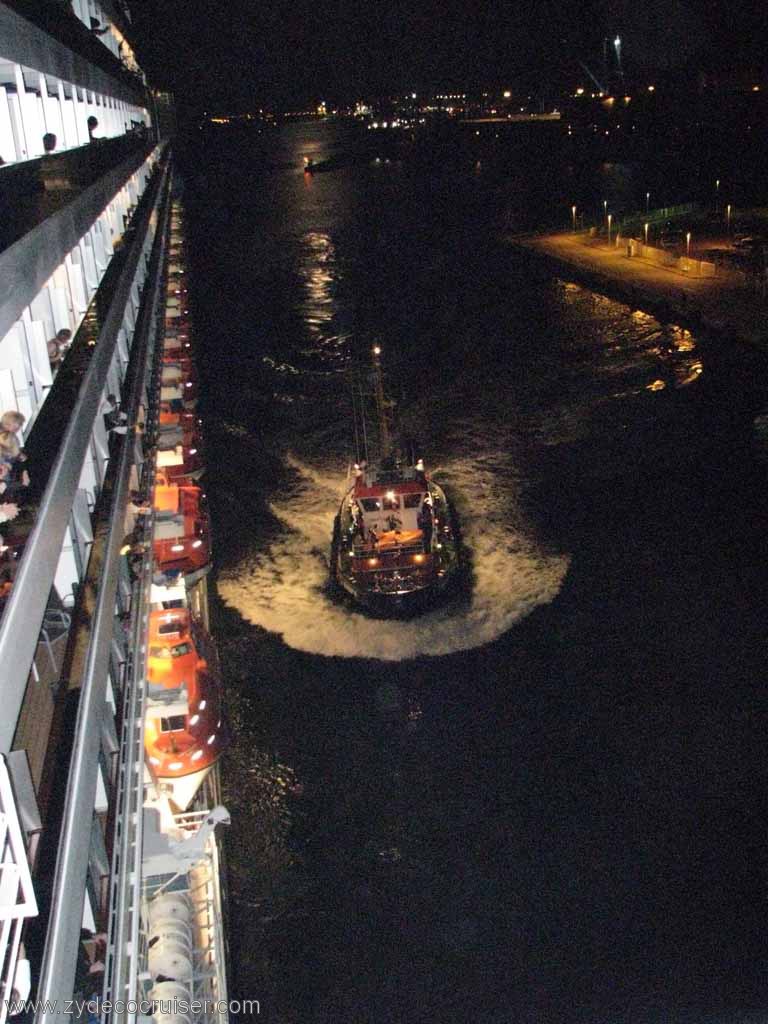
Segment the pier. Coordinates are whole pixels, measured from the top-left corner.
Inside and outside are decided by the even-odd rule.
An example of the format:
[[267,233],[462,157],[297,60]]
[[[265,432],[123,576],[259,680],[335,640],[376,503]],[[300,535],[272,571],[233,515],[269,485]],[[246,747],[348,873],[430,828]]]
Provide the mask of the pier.
[[627,256],[627,245],[609,245],[583,233],[555,233],[537,236],[515,237],[511,242],[517,247],[535,253],[589,286],[663,316],[673,316],[685,323],[696,325],[741,342],[768,348],[768,318],[766,314],[766,299],[755,288],[745,284],[740,275],[718,268],[714,276],[695,276],[671,267],[660,266],[639,256]]

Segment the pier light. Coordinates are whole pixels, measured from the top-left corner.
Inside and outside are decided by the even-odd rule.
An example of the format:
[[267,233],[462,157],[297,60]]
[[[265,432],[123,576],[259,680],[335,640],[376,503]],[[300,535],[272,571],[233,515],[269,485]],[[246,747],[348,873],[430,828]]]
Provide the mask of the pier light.
[[715,184],[716,192],[719,192],[720,183],[720,179],[716,179]]
[[572,217],[573,231],[575,234],[576,230],[576,222],[577,206],[573,205],[571,208]]
[[647,247],[648,244],[648,237],[649,223],[645,222],[643,226],[644,228],[644,242]]
[[727,204],[726,209],[726,215],[727,229],[730,233],[731,219],[731,214],[732,208],[731,204]]
[[690,249],[691,233],[689,230],[686,234],[686,255],[689,259],[690,255]]
[[608,199],[604,199],[603,201],[604,213],[605,214],[607,214]]
[[646,193],[646,212],[650,211],[649,210],[649,207],[650,193],[648,190]]
[[608,214],[607,217],[608,241],[609,246],[611,242],[611,230],[612,214]]

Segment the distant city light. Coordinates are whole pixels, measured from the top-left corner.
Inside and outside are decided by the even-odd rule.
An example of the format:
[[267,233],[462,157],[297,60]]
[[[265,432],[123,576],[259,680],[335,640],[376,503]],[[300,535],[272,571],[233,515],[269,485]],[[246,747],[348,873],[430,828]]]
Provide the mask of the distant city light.
[[585,91],[583,87],[578,87],[576,90],[576,95],[579,96],[583,95]]
[[511,98],[511,92],[510,90],[506,90],[503,92],[503,96],[506,100],[507,99]]
[[648,91],[651,92],[655,91],[655,86],[653,85],[649,85],[648,87]]

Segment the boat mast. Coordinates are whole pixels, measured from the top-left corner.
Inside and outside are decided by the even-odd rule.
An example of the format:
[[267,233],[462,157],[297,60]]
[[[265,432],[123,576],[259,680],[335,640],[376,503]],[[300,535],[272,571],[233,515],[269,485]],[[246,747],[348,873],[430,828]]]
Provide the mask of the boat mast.
[[373,350],[374,378],[375,394],[379,428],[380,456],[384,460],[392,454],[392,444],[388,413],[389,407],[384,395],[383,376],[380,358],[381,350],[380,345],[374,345]]

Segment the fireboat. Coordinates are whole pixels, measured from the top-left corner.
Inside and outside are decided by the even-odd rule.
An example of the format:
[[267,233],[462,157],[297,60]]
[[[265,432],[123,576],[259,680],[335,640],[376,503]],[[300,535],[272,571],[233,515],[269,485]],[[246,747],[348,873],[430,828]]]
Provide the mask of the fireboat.
[[385,615],[426,610],[451,589],[458,578],[461,566],[460,546],[453,510],[442,488],[427,475],[422,458],[409,461],[398,451],[393,439],[389,416],[391,405],[385,398],[379,345],[373,348],[374,383],[379,437],[379,458],[369,462],[366,439],[363,457],[351,467],[347,477],[351,481],[335,520],[331,558],[331,572],[336,584],[359,604],[376,615]]

